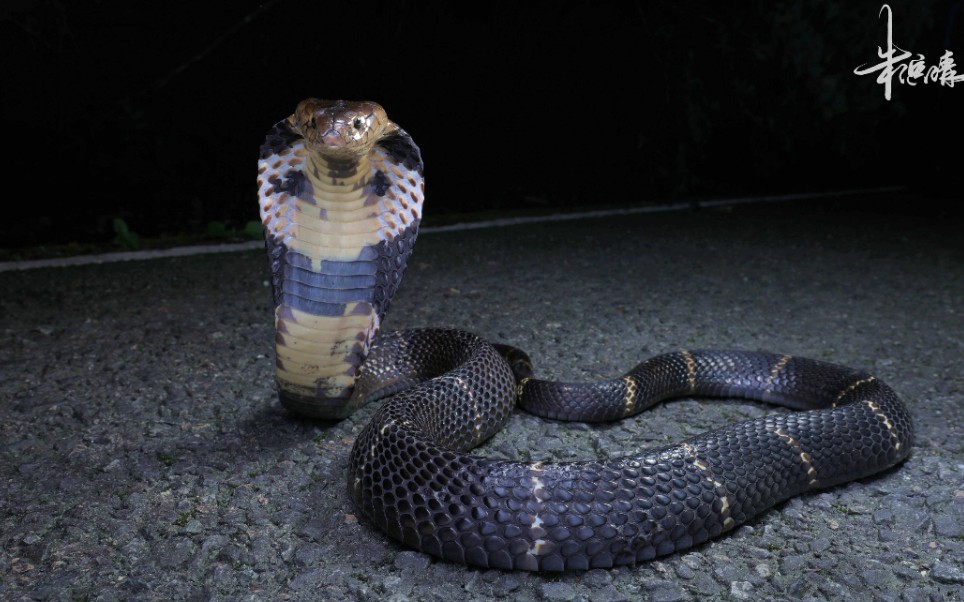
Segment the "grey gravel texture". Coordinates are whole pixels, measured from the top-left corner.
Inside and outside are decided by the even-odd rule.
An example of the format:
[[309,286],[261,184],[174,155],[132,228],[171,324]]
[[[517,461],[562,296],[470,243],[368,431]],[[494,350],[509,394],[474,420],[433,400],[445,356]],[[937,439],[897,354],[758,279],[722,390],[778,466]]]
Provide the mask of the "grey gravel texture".
[[[545,575],[464,568],[406,549],[356,517],[346,489],[346,463],[353,439],[373,412],[372,406],[337,424],[298,419],[279,408],[274,391],[272,310],[265,257],[257,252],[3,273],[0,282],[0,600],[543,600],[547,601],[834,600],[932,601],[964,599],[964,370],[964,221],[950,217],[908,216],[856,209],[878,199],[860,202],[796,202],[423,235],[385,327],[457,326],[526,348],[544,378],[582,380],[616,376],[649,355],[685,347],[738,347],[804,355],[871,370],[902,394],[916,417],[917,442],[908,462],[882,475],[793,499],[708,544],[634,567]],[[601,458],[670,443],[722,424],[781,410],[749,402],[689,399],[666,403],[632,419],[605,425],[565,424],[516,413],[509,425],[477,453],[502,458],[561,460]],[[908,200],[889,195],[880,204]]]

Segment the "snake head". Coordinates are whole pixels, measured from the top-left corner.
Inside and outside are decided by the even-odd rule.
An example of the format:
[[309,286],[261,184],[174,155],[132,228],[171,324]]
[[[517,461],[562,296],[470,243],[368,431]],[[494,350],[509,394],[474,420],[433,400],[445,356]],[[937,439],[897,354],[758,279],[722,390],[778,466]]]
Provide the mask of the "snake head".
[[379,104],[369,101],[361,101],[327,100],[310,98],[300,102],[295,112],[289,119],[289,123],[303,136],[309,149],[334,159],[348,160],[368,154],[376,143],[386,135],[397,131],[397,126],[389,120],[384,110]]

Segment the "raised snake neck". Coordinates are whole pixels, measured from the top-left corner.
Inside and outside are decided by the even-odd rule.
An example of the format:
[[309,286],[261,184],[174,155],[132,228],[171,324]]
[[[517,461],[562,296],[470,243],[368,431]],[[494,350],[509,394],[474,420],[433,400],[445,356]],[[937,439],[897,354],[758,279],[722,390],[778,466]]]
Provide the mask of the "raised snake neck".
[[424,194],[420,150],[406,133],[391,122],[377,103],[307,99],[299,104],[294,114],[273,126],[260,150],[258,187],[275,302],[276,346],[276,380],[282,404],[299,414],[327,418],[344,418],[355,408],[348,402],[358,373],[398,285],[416,237]]
[[[386,399],[353,444],[347,485],[359,513],[405,544],[448,560],[486,567],[544,570],[582,569],[630,564],[693,546],[730,529],[790,496],[873,474],[908,457],[914,431],[908,411],[893,389],[869,374],[825,362],[769,353],[722,350],[683,351],[650,358],[617,379],[581,385],[534,380],[526,355],[515,348],[491,345],[473,334],[455,330],[423,329],[376,334],[415,241],[424,193],[419,147],[375,103],[308,100],[270,132],[259,161],[259,188],[276,305],[277,380],[281,402],[296,413],[339,419],[367,400]],[[730,425],[637,457],[573,463],[514,462],[488,459],[466,453],[503,427],[518,398],[525,410],[547,417],[570,420],[610,420],[637,413],[661,400],[690,395],[751,398],[803,410]]]

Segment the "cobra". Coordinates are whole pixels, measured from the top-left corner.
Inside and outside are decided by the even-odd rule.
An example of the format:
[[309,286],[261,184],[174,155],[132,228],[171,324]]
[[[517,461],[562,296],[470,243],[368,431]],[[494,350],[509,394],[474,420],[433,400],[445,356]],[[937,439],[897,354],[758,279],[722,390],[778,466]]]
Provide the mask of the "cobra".
[[[425,196],[420,148],[376,103],[308,99],[269,132],[259,159],[259,195],[274,294],[276,335],[276,380],[281,403],[296,414],[338,420],[368,401],[384,400],[355,441],[349,461],[348,490],[359,514],[394,538],[414,548],[457,563],[506,569],[565,570],[633,564],[694,546],[727,531],[791,496],[875,474],[908,458],[913,440],[912,417],[894,390],[866,372],[815,360],[768,353],[727,350],[680,351],[649,358],[619,378],[588,384],[558,383],[534,379],[528,357],[517,348],[491,344],[471,333],[441,328],[378,333],[415,241]],[[606,421],[633,415],[659,402],[682,396],[742,397],[797,409],[734,424],[638,456],[568,463],[502,461],[468,453],[504,426],[517,402],[528,412],[559,420]]]

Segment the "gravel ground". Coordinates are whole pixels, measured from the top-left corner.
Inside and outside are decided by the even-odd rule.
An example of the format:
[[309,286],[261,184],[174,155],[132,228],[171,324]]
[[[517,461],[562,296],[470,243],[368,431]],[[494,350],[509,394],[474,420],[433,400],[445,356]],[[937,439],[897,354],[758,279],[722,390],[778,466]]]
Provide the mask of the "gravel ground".
[[[276,402],[272,379],[272,312],[265,257],[258,252],[0,273],[0,598],[7,600],[596,600],[964,600],[964,487],[962,354],[964,343],[964,223],[959,219],[863,212],[852,202],[803,202],[553,223],[423,235],[386,327],[437,325],[463,327],[528,349],[542,377],[581,380],[617,375],[648,355],[684,347],[744,347],[810,356],[872,370],[905,397],[915,417],[918,438],[910,460],[885,474],[789,501],[709,544],[635,567],[545,575],[464,568],[405,549],[356,517],[346,491],[346,465],[351,444],[373,407],[335,425],[288,416]],[[748,402],[688,399],[664,404],[635,418],[607,425],[564,424],[517,413],[508,427],[479,451],[496,457],[549,460],[600,458],[669,443],[730,421],[782,410]],[[893,194],[880,202],[908,201]]]

